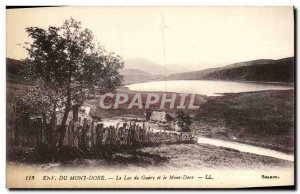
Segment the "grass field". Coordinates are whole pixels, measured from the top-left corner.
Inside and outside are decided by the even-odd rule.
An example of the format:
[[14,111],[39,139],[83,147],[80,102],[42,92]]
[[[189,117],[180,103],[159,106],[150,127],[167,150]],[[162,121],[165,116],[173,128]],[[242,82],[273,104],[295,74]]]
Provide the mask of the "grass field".
[[[114,153],[112,157],[108,159],[102,158],[92,158],[88,159],[80,158],[63,162],[49,163],[35,163],[34,165],[42,168],[43,169],[50,169],[71,168],[75,167],[80,168],[87,168],[94,169],[92,168],[131,169],[137,169],[142,168],[146,169],[157,168],[173,170],[176,169],[186,170],[191,169],[258,169],[285,168],[293,168],[294,163],[274,158],[241,152],[225,148],[208,145],[190,144],[178,144],[176,145],[163,145],[152,147],[147,147],[134,150],[128,150],[124,152]],[[22,162],[15,162],[10,163],[16,166],[25,164]]]
[[[229,94],[225,94],[222,96],[216,96],[208,97],[197,95],[197,102],[200,103],[200,109],[195,111],[190,111],[192,117],[193,123],[191,127],[194,132],[213,138],[239,142],[267,148],[288,153],[294,153],[294,90],[287,90],[277,91],[265,91],[241,93]],[[137,118],[144,119],[144,110],[129,110],[125,109],[109,110],[105,110],[97,108],[98,99],[94,99],[86,102],[86,105],[92,106],[92,114],[104,118],[113,118],[117,117],[124,118]],[[117,92],[125,92],[132,95],[136,92],[122,89]],[[174,110],[168,110],[171,114],[177,112]]]
[[289,90],[287,91],[267,91],[243,93],[229,94],[219,97],[210,97],[195,116],[194,128],[199,129],[209,129],[208,135],[213,138],[216,138],[245,143],[268,148],[289,153],[294,153],[294,90]]

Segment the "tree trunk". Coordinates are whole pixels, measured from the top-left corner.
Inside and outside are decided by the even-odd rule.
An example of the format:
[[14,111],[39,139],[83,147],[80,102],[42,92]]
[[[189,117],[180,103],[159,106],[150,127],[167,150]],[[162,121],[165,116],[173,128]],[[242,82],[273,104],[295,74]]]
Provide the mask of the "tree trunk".
[[49,126],[47,127],[48,131],[47,129],[48,136],[49,148],[52,153],[52,157],[53,159],[53,154],[56,150],[56,129],[57,125],[56,110],[57,102],[55,102],[53,107],[52,114],[51,114]]
[[69,81],[67,89],[67,100],[65,109],[61,124],[59,130],[60,135],[59,136],[58,148],[61,149],[63,146],[63,141],[65,136],[66,130],[66,124],[68,117],[69,113],[71,110],[71,86],[70,88],[71,77],[69,77]]
[[80,105],[76,105],[78,106],[74,106],[73,109],[73,121],[78,121],[79,111]]
[[48,128],[46,114],[44,113],[42,113],[42,119],[43,129],[42,127],[43,133],[42,131],[43,137],[45,139],[42,139],[42,143],[46,144],[49,143],[50,143],[50,134]]
[[62,148],[63,144],[64,136],[65,138],[66,128],[66,124],[67,120],[70,110],[69,108],[65,110],[63,118],[60,126],[59,131],[60,132],[58,145],[59,149]]

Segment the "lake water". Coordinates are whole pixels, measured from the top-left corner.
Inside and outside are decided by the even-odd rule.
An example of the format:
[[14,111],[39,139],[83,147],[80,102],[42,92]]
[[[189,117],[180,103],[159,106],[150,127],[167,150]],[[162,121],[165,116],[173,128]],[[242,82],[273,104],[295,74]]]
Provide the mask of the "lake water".
[[154,91],[184,93],[189,93],[200,94],[210,96],[218,96],[224,93],[231,93],[250,92],[254,91],[275,90],[287,90],[295,88],[289,85],[270,83],[259,83],[249,82],[227,81],[222,81],[200,80],[175,80],[173,81],[158,81],[141,83],[128,85],[127,86],[130,90],[141,91]]

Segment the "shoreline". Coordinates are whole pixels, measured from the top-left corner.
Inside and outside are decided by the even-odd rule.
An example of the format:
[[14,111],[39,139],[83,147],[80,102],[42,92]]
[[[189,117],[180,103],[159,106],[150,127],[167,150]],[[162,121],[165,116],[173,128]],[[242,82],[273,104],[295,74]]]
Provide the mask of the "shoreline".
[[266,84],[279,85],[283,85],[294,86],[295,84],[295,82],[272,82],[260,81],[256,81],[238,80],[229,80],[211,79],[183,79],[185,80],[179,79],[168,79],[164,80],[152,80],[140,82],[125,84],[121,86],[124,87],[125,87],[129,85],[138,84],[146,83],[151,82],[155,82],[172,81],[215,81],[230,82],[234,82],[249,83]]

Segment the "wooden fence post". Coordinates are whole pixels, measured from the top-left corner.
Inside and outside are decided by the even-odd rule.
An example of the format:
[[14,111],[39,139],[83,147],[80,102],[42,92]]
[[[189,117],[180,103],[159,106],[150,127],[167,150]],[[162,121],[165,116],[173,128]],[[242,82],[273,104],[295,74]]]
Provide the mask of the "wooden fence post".
[[103,135],[103,126],[105,126],[101,123],[102,124],[98,124],[96,128],[96,144],[97,146],[101,146],[102,145]]
[[86,136],[85,142],[86,140],[85,144],[86,148],[91,148],[92,142],[91,126],[91,124],[89,120],[87,120],[86,123],[85,134],[86,132],[85,138]]
[[36,141],[38,146],[41,146],[43,143],[44,130],[43,127],[42,118],[37,118],[36,120],[37,124],[36,129],[33,129],[33,132],[34,130],[37,138]]
[[80,126],[78,121],[76,122],[74,122],[74,131],[73,135],[74,133],[73,137],[74,143],[74,147],[78,148],[79,147],[80,139]]
[[95,123],[93,120],[91,123],[91,147],[95,147],[96,143],[96,139],[95,126],[94,127]]

